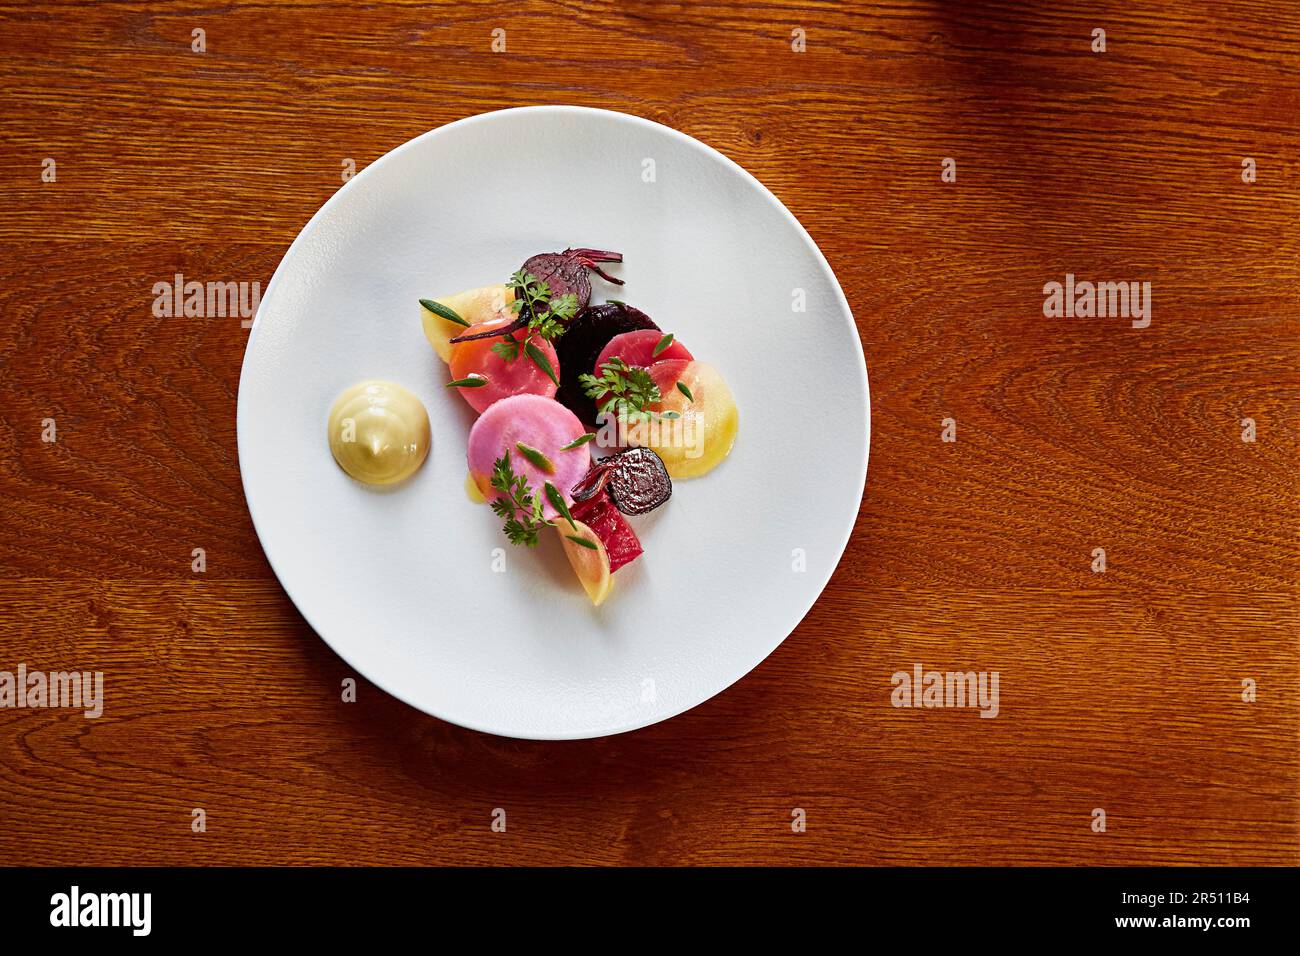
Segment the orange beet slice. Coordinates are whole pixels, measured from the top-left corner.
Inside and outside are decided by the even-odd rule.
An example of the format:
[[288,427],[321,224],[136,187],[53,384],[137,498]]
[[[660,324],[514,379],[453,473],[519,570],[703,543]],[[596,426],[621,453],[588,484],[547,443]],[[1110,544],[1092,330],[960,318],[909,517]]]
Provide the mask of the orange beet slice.
[[[495,345],[503,341],[500,336],[450,344],[450,373],[452,381],[483,380],[485,384],[477,387],[453,386],[472,407],[480,413],[500,399],[514,395],[529,394],[551,398],[558,387],[543,368],[527,354],[524,346],[525,332],[513,333],[518,343],[516,357],[509,360],[492,350]],[[558,378],[559,362],[554,345],[534,335],[531,342],[541,353]],[[473,326],[472,331],[485,331],[508,326],[513,319],[504,317]]]

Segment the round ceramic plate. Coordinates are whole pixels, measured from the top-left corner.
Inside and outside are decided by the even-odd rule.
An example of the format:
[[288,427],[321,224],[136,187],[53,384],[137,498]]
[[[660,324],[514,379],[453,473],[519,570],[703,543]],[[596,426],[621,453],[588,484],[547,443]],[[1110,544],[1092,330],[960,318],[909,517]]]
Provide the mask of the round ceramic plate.
[[[821,253],[799,223],[769,191],[736,164],[693,138],[651,121],[604,110],[556,106],[507,110],[470,117],[424,134],[385,155],[346,183],[297,236],[265,292],[246,350],[237,402],[239,458],[247,500],[262,546],[287,593],[318,634],[364,678],[416,708],[465,727],[520,738],[584,738],[627,731],[674,716],[722,691],[762,661],[793,630],[820,594],[847,543],[863,494],[869,442],[869,390],[861,345],[846,299]],[[641,308],[727,379],[740,409],[740,430],[731,456],[706,477],[676,482],[669,504],[632,522],[646,552],[616,574],[614,592],[600,608],[591,606],[552,533],[535,550],[508,545],[496,516],[466,495],[466,438],[474,417],[421,332],[418,300],[503,281],[532,254],[574,246],[622,251],[621,288],[593,276],[593,304],[611,296]],[[357,483],[336,467],[327,444],[326,419],[337,394],[368,377],[393,380],[417,394],[432,422],[433,448],[423,468],[401,486],[382,490]]]

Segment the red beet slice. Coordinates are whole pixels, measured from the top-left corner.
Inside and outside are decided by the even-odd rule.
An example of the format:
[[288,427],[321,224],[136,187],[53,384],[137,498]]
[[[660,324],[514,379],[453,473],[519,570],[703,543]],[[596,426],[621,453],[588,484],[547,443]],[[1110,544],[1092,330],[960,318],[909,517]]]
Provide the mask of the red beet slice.
[[612,338],[605,346],[595,362],[596,369],[617,357],[622,359],[629,366],[647,368],[659,361],[676,360],[690,360],[694,358],[687,348],[674,338],[657,356],[654,351],[665,337],[660,330],[639,330],[621,334]]
[[635,330],[648,329],[660,331],[652,319],[642,311],[626,304],[612,302],[587,308],[570,323],[565,333],[556,342],[560,365],[561,384],[555,398],[576,414],[585,424],[594,425],[596,418],[596,404],[585,395],[579,381],[580,374],[594,374],[596,360],[609,341],[617,335]]
[[611,574],[638,557],[643,551],[635,533],[611,500],[603,493],[572,505],[571,512],[574,518],[588,526],[599,537],[609,556]]

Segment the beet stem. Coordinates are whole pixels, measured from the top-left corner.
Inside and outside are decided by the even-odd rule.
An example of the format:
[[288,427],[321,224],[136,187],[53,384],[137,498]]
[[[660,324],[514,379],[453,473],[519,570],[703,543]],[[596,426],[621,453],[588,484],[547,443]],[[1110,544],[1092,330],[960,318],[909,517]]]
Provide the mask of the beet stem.
[[463,334],[452,338],[448,341],[453,344],[487,338],[504,336],[528,325],[528,320],[526,316],[522,316],[504,328],[469,334]]
[[581,257],[579,261],[583,266],[593,271],[607,281],[620,286],[625,284],[623,279],[611,276],[592,261]]
[[623,253],[585,248],[568,248],[562,255],[574,255],[592,262],[623,262]]

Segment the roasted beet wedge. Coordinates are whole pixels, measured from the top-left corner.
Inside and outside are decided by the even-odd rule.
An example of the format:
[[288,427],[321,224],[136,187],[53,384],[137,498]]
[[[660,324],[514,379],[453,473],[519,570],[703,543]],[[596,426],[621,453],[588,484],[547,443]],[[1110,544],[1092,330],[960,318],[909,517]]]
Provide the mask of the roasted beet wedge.
[[[606,273],[597,263],[623,262],[622,253],[584,248],[571,249],[558,253],[545,253],[532,256],[520,267],[523,273],[530,274],[548,286],[553,300],[571,293],[576,296],[580,312],[590,304],[591,288],[588,270],[593,271],[611,283],[622,285],[624,281]],[[487,332],[471,332],[452,338],[452,343],[504,335],[525,327],[532,318],[525,304],[520,309],[517,319],[508,327]]]
[[650,317],[640,310],[620,302],[611,302],[587,308],[577,315],[556,343],[560,366],[561,383],[555,397],[588,425],[596,424],[596,407],[594,402],[585,395],[579,381],[580,374],[595,374],[595,362],[606,345],[614,336],[627,332],[646,329],[660,331],[658,327]]
[[570,509],[574,519],[586,525],[599,537],[608,554],[611,574],[638,557],[643,551],[636,534],[609,498],[602,492],[573,505]]
[[571,494],[575,502],[585,501],[602,491],[606,492],[617,509],[626,515],[642,515],[656,509],[672,496],[672,483],[662,459],[651,448],[633,447],[593,462],[587,474],[573,486]]
[[553,299],[569,293],[574,294],[578,301],[579,311],[590,304],[591,288],[588,270],[593,271],[609,282],[619,285],[624,284],[622,280],[607,274],[597,263],[623,262],[622,253],[581,248],[583,249],[567,249],[561,253],[546,253],[533,256],[524,263],[522,271],[531,274],[549,286]]

